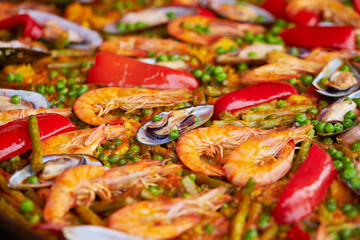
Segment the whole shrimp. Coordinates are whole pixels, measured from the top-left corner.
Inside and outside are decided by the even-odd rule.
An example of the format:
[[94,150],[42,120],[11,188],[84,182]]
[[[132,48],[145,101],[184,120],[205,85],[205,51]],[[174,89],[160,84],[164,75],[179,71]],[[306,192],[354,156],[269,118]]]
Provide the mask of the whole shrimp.
[[105,114],[114,109],[132,110],[144,108],[150,108],[162,106],[167,106],[192,100],[192,95],[191,91],[186,89],[166,90],[161,91],[155,90],[136,88],[129,88],[107,87],[89,91],[77,98],[74,104],[73,109],[78,118],[91,125],[97,126],[104,123],[113,125],[120,124],[124,121],[121,119],[100,117]]
[[100,45],[99,50],[102,52],[108,52],[126,56],[141,57],[147,57],[149,51],[153,51],[156,56],[162,54],[186,54],[188,50],[188,46],[186,44],[169,39],[160,39],[148,38],[141,36],[126,36],[122,37],[105,41]]
[[296,143],[306,138],[306,133],[313,128],[312,124],[297,128],[292,128],[279,132],[251,138],[248,139],[242,143],[229,154],[225,158],[225,164],[223,167],[224,172],[229,181],[238,186],[244,186],[251,177],[255,179],[256,183],[260,185],[265,185],[277,181],[289,171],[291,167]]
[[178,236],[192,228],[199,223],[203,216],[210,215],[218,209],[225,203],[232,199],[230,196],[225,194],[227,187],[218,187],[208,192],[201,196],[193,198],[176,198],[153,201],[144,201],[126,206],[113,213],[109,218],[108,227],[137,236],[153,239],[171,239]]
[[176,145],[176,151],[182,163],[193,171],[212,176],[224,176],[222,167],[210,164],[202,160],[200,157],[204,154],[208,156],[213,156],[218,152],[222,158],[223,150],[226,149],[233,149],[250,137],[269,133],[275,130],[266,130],[247,127],[235,126],[225,126],[223,127],[213,126],[209,127],[195,129],[181,136]]
[[71,208],[83,203],[90,206],[97,194],[103,200],[110,200],[113,192],[119,192],[137,184],[141,184],[145,186],[151,183],[162,181],[168,176],[181,172],[181,165],[175,164],[171,164],[162,166],[160,161],[154,160],[152,161],[142,161],[135,163],[109,169],[109,168],[101,166],[96,166],[84,165],[69,169],[57,177],[51,188],[49,196],[46,201],[45,207],[43,213],[44,220],[49,223],[62,225],[66,225],[65,215]]
[[49,138],[41,142],[44,155],[57,154],[85,154],[92,155],[96,148],[102,143],[110,139],[119,138],[123,140],[128,139],[136,134],[136,130],[138,129],[139,125],[135,120],[129,120],[123,124],[125,125],[107,126],[107,127],[103,124],[96,128],[78,130],[60,134]]
[[44,109],[43,108],[39,109],[22,109],[12,110],[1,112],[0,113],[0,125],[3,125],[11,121],[18,119],[27,117],[31,115],[35,115],[41,113],[56,113],[61,115],[65,117],[70,117],[72,113],[71,108],[55,109],[48,108]]

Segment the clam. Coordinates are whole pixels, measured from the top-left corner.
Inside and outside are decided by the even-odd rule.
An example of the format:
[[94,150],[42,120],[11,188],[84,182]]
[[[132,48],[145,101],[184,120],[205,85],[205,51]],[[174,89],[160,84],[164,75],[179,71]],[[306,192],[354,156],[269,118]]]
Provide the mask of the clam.
[[138,130],[137,135],[137,140],[143,144],[152,145],[157,145],[166,143],[174,140],[169,137],[169,132],[174,129],[177,129],[180,135],[185,133],[195,128],[200,126],[210,119],[213,113],[214,107],[213,105],[198,105],[198,106],[179,109],[171,111],[163,112],[159,114],[163,117],[160,121],[155,122],[152,120],[150,120],[146,123]]
[[263,63],[266,61],[267,55],[269,52],[276,51],[281,51],[281,52],[285,51],[285,50],[284,46],[276,44],[265,44],[256,42],[243,48],[230,52],[219,55],[217,55],[214,59],[216,63],[223,64],[237,64],[243,62],[257,64]]
[[44,57],[50,56],[50,54],[43,49],[38,47],[31,47],[30,45],[26,45],[16,40],[12,40],[14,41],[4,42],[0,41],[0,67],[2,67],[6,65],[13,64],[31,63],[38,59],[40,59]]
[[275,21],[275,17],[271,13],[264,9],[258,6],[245,2],[239,2],[236,0],[208,0],[208,7],[219,15],[228,19],[241,22],[250,22],[263,24],[267,24],[271,23]]
[[[356,90],[360,87],[359,83],[360,75],[353,66],[349,63],[346,65],[350,68],[351,72],[347,71],[342,71],[339,69],[342,65],[346,64],[342,59],[336,58],[328,63],[322,70],[314,80],[312,85],[317,89],[316,91],[326,96],[333,97],[339,97],[348,95]],[[322,79],[327,79],[327,83],[325,85],[321,83]]]
[[134,236],[115,230],[103,227],[96,226],[90,225],[83,225],[81,226],[74,226],[64,227],[62,228],[62,232],[66,239],[69,240],[96,240],[100,239],[105,240],[151,240],[151,239]]
[[68,32],[68,39],[70,43],[68,46],[69,48],[84,49],[95,48],[99,46],[102,42],[102,38],[98,32],[88,29],[68,20],[53,14],[36,10],[24,9],[19,11],[22,14],[27,14],[43,26],[43,38],[50,41],[54,41],[64,31]]
[[31,168],[30,164],[25,165],[23,168],[13,174],[9,180],[8,187],[17,189],[21,189],[38,188],[51,186],[54,178],[55,178],[67,169],[81,165],[91,165],[102,166],[101,162],[97,159],[93,157],[85,155],[77,154],[59,154],[55,155],[47,155],[43,157],[44,168],[40,174],[39,177],[40,180],[38,184],[31,184],[25,181],[30,177],[37,174]]
[[[196,14],[196,10],[194,8],[183,6],[166,6],[164,7],[156,7],[150,8],[136,12],[131,12],[123,16],[119,21],[106,25],[103,30],[104,32],[112,34],[120,34],[128,32],[132,32],[142,30],[153,27],[165,24],[171,20],[175,18],[187,15],[191,15]],[[124,27],[130,25],[134,26],[134,28]]]
[[[45,108],[49,108],[49,104],[47,99],[42,94],[35,92],[23,90],[5,89],[0,89],[0,112],[5,111],[19,109],[32,109]],[[14,95],[19,95],[21,98],[21,102],[18,104],[13,104],[10,97]]]

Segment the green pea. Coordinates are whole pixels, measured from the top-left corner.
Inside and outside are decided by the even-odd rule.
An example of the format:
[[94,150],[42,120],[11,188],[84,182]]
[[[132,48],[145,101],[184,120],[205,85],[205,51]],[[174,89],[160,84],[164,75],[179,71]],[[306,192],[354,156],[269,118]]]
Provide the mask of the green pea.
[[202,82],[204,82],[205,83],[210,81],[211,79],[211,75],[208,73],[204,73],[201,78]]
[[119,1],[115,3],[113,7],[114,9],[118,10],[123,8],[124,7],[124,3],[120,1]]
[[74,78],[78,76],[79,74],[80,76],[80,71],[77,69],[73,69],[69,74],[69,78]]
[[135,24],[133,23],[130,23],[126,24],[126,29],[130,31],[132,31],[136,29]]
[[351,149],[353,151],[360,151],[360,142],[356,142],[352,144]]
[[280,33],[282,29],[282,27],[278,26],[277,27],[276,25],[272,27],[270,31],[273,35],[276,35]]
[[297,79],[296,78],[292,78],[287,81],[292,85],[295,85],[297,83]]
[[337,160],[336,160],[334,161],[333,162],[333,163],[337,171],[341,171],[343,167],[343,163],[341,161]]
[[248,229],[250,230],[247,230],[244,236],[243,240],[253,240],[257,238],[258,234],[257,230],[253,229]]
[[56,86],[56,90],[58,91],[64,89],[66,85],[66,82],[62,81],[61,82],[62,78],[61,80],[58,81],[55,86]]
[[68,91],[67,95],[69,96],[67,97],[73,98],[77,98],[78,95],[76,90],[70,90],[71,91]]
[[331,147],[326,151],[332,156],[338,151],[333,147],[333,146]]
[[175,55],[169,55],[168,58],[169,61],[174,61],[178,59],[179,58]]
[[336,160],[340,160],[343,156],[343,153],[340,151],[338,151],[333,154],[333,158]]
[[325,132],[325,127],[326,123],[324,122],[319,121],[317,125],[316,124],[315,129],[317,132],[321,132],[321,133]]
[[235,41],[238,45],[242,45],[244,42],[245,41],[241,38],[236,38]]
[[20,104],[21,100],[21,97],[18,95],[13,95],[11,98],[11,102],[14,104]]
[[261,23],[266,21],[266,17],[263,15],[259,15],[258,17],[257,15],[256,22],[260,22]]
[[164,118],[160,115],[157,114],[153,116],[152,119],[154,122],[162,120]]
[[179,137],[179,133],[177,129],[172,129],[169,134],[169,138],[174,139],[178,138]]
[[51,70],[49,73],[49,77],[50,79],[54,79],[58,77],[59,74],[58,73],[56,70]]
[[250,43],[252,43],[254,40],[254,35],[250,32],[246,32],[244,38],[245,42]]
[[152,159],[157,160],[163,160],[163,157],[159,155],[154,155],[152,158]]
[[217,82],[222,82],[227,78],[227,74],[223,72],[216,74],[215,79]]
[[355,113],[351,110],[347,112],[344,116],[345,119],[349,119],[354,120],[356,117]]
[[353,126],[353,121],[350,119],[344,119],[343,124],[343,125],[345,128],[349,128]]
[[38,184],[40,180],[39,179],[36,175],[34,175],[30,176],[27,180],[27,183],[32,184]]
[[171,20],[175,18],[176,16],[177,15],[173,12],[168,12],[167,15],[168,19]]
[[282,108],[286,106],[287,106],[287,101],[285,100],[279,100],[277,103],[277,108]]
[[192,71],[192,73],[196,78],[200,78],[203,74],[202,70],[198,69],[196,69]]
[[102,162],[103,160],[103,162],[108,160],[108,156],[104,153],[101,153],[98,157]]
[[310,86],[311,85],[313,80],[313,76],[308,74],[301,76],[300,79],[303,85],[308,86]]
[[324,128],[327,133],[333,133],[334,131],[334,127],[332,123],[326,123]]
[[357,170],[354,168],[347,168],[349,169],[345,169],[343,173],[343,177],[345,180],[349,180],[355,176],[357,175]]
[[57,101],[58,100],[61,102],[65,102],[66,98],[66,96],[62,95],[61,95],[57,97]]
[[119,159],[117,155],[116,154],[112,154],[108,157],[108,161],[111,163],[115,163],[119,161]]
[[12,73],[8,73],[6,76],[6,80],[9,82],[13,82],[15,79],[15,75]]
[[360,188],[360,178],[357,176],[354,177],[350,179],[350,183],[353,188],[358,189]]
[[240,63],[238,66],[238,70],[243,71],[248,69],[248,67],[246,63]]
[[20,207],[21,211],[25,213],[32,212],[34,208],[34,206],[33,202],[29,199],[26,199],[22,201],[20,205]]
[[143,27],[147,25],[146,24],[142,22],[136,22],[135,24],[135,28],[138,29]]
[[61,71],[60,69],[61,74],[66,75],[68,74],[69,70],[68,68],[61,68]]
[[291,47],[290,50],[290,54],[295,56],[299,56],[300,54],[300,52],[298,48],[296,47]]
[[305,126],[311,124],[311,120],[310,119],[306,119],[304,122],[300,123],[300,126]]
[[320,100],[319,105],[320,103],[321,108],[324,108],[328,106],[329,104],[324,100]]
[[223,68],[220,66],[215,66],[212,72],[215,76],[216,75],[220,73],[223,73]]
[[344,130],[343,129],[343,125],[342,124],[338,122],[339,123],[335,123],[334,126],[334,131],[337,132]]
[[212,233],[214,230],[214,226],[210,223],[209,223],[205,225],[204,228],[205,233],[209,234],[213,234]]
[[305,114],[297,114],[295,117],[295,121],[299,123],[301,123],[305,121],[307,119]]
[[248,57],[252,58],[256,58],[257,57],[257,53],[255,52],[249,52],[248,55]]
[[150,51],[152,50],[148,51],[147,56],[151,58],[155,56],[155,55],[154,51]]
[[156,62],[167,61],[168,61],[168,56],[164,54],[162,54],[158,56],[156,60],[158,61]]
[[325,137],[323,140],[324,143],[328,145],[329,145],[333,144],[333,140],[329,137]]
[[347,161],[342,160],[344,170],[345,169],[353,169],[354,167],[354,166],[353,162],[349,161],[351,160]]
[[351,208],[347,213],[346,211],[346,215],[350,218],[353,218],[357,216],[358,212],[358,209],[355,207]]
[[46,93],[49,94],[49,95],[54,93],[55,92],[55,88],[54,85],[48,84],[47,84],[45,88]]
[[263,229],[267,227],[270,220],[270,215],[264,213],[263,212],[260,216],[258,221],[257,224],[260,229]]
[[315,126],[317,125],[319,121],[317,120],[312,120],[311,123],[314,127]]
[[349,203],[345,203],[341,208],[342,212],[346,213],[352,209],[353,207],[353,205]]
[[342,65],[339,70],[342,71],[350,71],[350,69],[348,65]]
[[360,108],[360,98],[355,98],[351,100],[353,101],[357,104],[357,108]]
[[343,156],[341,159],[342,162],[351,162],[350,158],[346,156]]
[[331,198],[327,201],[326,205],[327,209],[331,212],[336,210],[337,208],[337,202],[335,198]]
[[75,91],[77,91],[77,95],[80,96],[86,92],[88,91],[88,89],[87,85],[83,84],[85,85],[83,85],[79,88]]
[[308,113],[312,113],[315,117],[318,113],[318,110],[317,109],[312,107],[313,108],[309,108],[308,111]]
[[21,159],[20,160],[20,156],[16,156],[10,159],[9,160],[10,164],[11,163],[19,162]]
[[89,68],[91,65],[92,64],[88,61],[85,61],[81,62],[81,67],[84,68]]
[[66,95],[68,93],[69,89],[68,88],[64,88],[58,91],[58,95]]
[[131,145],[130,150],[132,153],[139,153],[140,151],[140,147],[137,145]]
[[152,186],[151,185],[148,189],[148,191],[152,192],[153,194],[158,195],[159,193],[158,189],[156,187]]
[[126,163],[126,159],[122,158],[123,159],[121,159],[116,163],[120,166],[127,164]]
[[121,22],[119,22],[116,27],[119,31],[125,31],[127,26],[125,23]]
[[226,51],[223,47],[219,47],[216,49],[216,53],[218,54],[222,54],[226,53]]
[[287,23],[285,20],[281,19],[277,19],[274,25],[282,27],[285,27]]
[[325,88],[328,84],[329,82],[328,78],[322,77],[324,78],[321,78],[318,84],[321,88]]

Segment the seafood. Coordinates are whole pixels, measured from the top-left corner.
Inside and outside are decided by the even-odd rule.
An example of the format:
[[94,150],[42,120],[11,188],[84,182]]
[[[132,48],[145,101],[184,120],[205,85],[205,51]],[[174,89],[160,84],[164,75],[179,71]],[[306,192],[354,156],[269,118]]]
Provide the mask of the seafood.
[[[195,226],[200,220],[202,216],[209,215],[231,199],[230,195],[225,195],[226,187],[219,187],[208,192],[198,197],[192,198],[175,198],[166,200],[152,201],[144,201],[127,206],[117,211],[110,216],[108,226],[111,228],[137,236],[154,239],[166,239],[173,238]],[[157,221],[151,221],[154,217]]]
[[[245,32],[250,32],[254,34],[261,33],[265,30],[262,26],[254,24],[240,23],[234,22],[227,20],[218,19],[202,16],[184,16],[176,19],[170,22],[167,27],[169,34],[178,39],[186,42],[201,45],[210,45],[214,43],[223,37],[231,37],[229,38],[243,37],[245,34]],[[196,26],[200,26],[203,30],[199,32],[196,28]]]
[[41,108],[39,109],[22,109],[10,110],[2,112],[0,112],[0,125],[3,125],[14,120],[27,117],[27,116],[34,115],[42,113],[55,113],[66,117],[70,117],[72,113],[71,108],[57,109],[45,108]]
[[219,127],[215,126],[195,129],[181,136],[176,145],[176,151],[183,164],[193,171],[212,176],[225,176],[221,167],[206,162],[201,159],[201,155],[212,156],[216,154],[220,155],[220,164],[222,161],[223,153],[224,149],[233,149],[245,141],[250,137],[265,134],[275,130],[264,130],[246,127],[234,126],[229,126]]
[[57,154],[83,154],[92,155],[95,150],[101,143],[114,138],[128,139],[132,136],[134,136],[137,129],[138,124],[130,120],[121,125],[104,127],[106,126],[103,124],[96,128],[90,129],[86,129],[73,131],[61,134],[51,137],[47,139],[42,142],[42,147],[44,155]]
[[99,47],[99,51],[106,52],[115,53],[119,55],[138,57],[144,57],[148,56],[148,52],[152,50],[156,56],[162,54],[186,54],[188,50],[188,46],[186,44],[169,39],[160,39],[148,38],[141,36],[128,36],[110,40],[104,41]]
[[186,89],[166,90],[162,91],[143,89],[108,87],[90,91],[84,94],[77,99],[74,105],[73,109],[78,118],[91,125],[99,125],[105,123],[114,125],[115,124],[120,124],[124,121],[119,119],[100,117],[103,115],[114,109],[132,110],[144,108],[148,108],[173,105],[177,103],[187,102],[192,99],[192,95],[190,91]]
[[95,198],[96,193],[104,200],[110,200],[113,191],[125,190],[131,186],[137,184],[147,184],[160,181],[169,175],[175,174],[181,171],[181,166],[176,164],[165,165],[161,166],[161,161],[142,161],[133,164],[117,167],[110,169],[106,167],[85,165],[72,168],[66,171],[56,179],[50,191],[50,195],[47,199],[43,214],[45,221],[49,223],[65,225],[64,215],[73,207],[83,203],[90,204]]
[[236,147],[236,148],[225,157],[223,169],[226,177],[234,184],[240,186],[244,186],[251,176],[259,185],[264,185],[269,184],[278,180],[286,174],[291,168],[296,143],[305,139],[306,137],[306,133],[313,128],[312,124],[297,128],[292,128],[276,133],[271,133],[261,136],[249,138]]

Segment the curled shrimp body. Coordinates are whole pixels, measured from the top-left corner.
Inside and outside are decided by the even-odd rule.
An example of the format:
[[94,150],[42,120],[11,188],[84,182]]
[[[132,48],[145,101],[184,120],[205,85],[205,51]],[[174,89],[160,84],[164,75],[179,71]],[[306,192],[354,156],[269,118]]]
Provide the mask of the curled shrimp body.
[[56,154],[85,154],[92,155],[93,153],[100,144],[110,139],[119,138],[123,140],[128,139],[136,134],[136,131],[140,124],[133,120],[129,120],[123,124],[125,125],[107,126],[106,128],[104,124],[96,128],[88,129],[77,130],[61,134],[51,137],[47,139],[42,142],[42,148],[45,155]]
[[89,91],[77,98],[74,104],[73,109],[78,118],[91,125],[97,126],[104,123],[114,125],[123,123],[122,119],[100,117],[103,115],[114,109],[132,110],[144,108],[150,108],[162,106],[167,106],[192,100],[192,95],[191,91],[186,89],[166,90],[161,91],[155,90],[136,88],[129,88],[107,87]]
[[193,171],[212,176],[224,176],[222,167],[213,165],[204,161],[199,157],[203,154],[209,156],[213,156],[218,152],[222,157],[223,149],[233,149],[248,138],[255,135],[264,134],[274,130],[266,130],[237,126],[225,126],[223,127],[214,126],[195,129],[181,136],[176,145],[176,151],[183,164]]
[[[169,34],[178,39],[189,43],[208,46],[214,43],[223,37],[231,37],[229,38],[243,37],[245,34],[245,32],[250,32],[256,34],[264,32],[265,28],[260,25],[253,24],[241,23],[220,19],[207,17],[203,16],[196,15],[192,16],[186,16],[177,18],[169,23],[167,27]],[[196,25],[201,25],[205,27],[208,26],[208,33],[201,34],[191,29]]]
[[178,236],[198,224],[202,217],[208,215],[215,211],[232,198],[224,193],[228,190],[224,187],[220,187],[210,191],[203,195],[195,198],[176,198],[154,201],[144,201],[129,205],[117,211],[110,216],[108,224],[108,227],[137,236],[153,239],[170,239]]
[[296,142],[303,140],[306,136],[305,134],[313,128],[312,124],[297,128],[292,128],[276,133],[272,133],[262,136],[250,138],[241,144],[225,158],[224,172],[229,181],[238,186],[244,186],[251,177],[255,179],[256,183],[260,185],[265,185],[277,181],[287,173],[291,167]]
[[27,117],[31,115],[34,115],[42,113],[56,113],[65,117],[70,117],[72,113],[71,108],[56,109],[52,109],[48,108],[44,109],[40,108],[42,109],[22,109],[12,110],[1,112],[0,113],[0,125],[3,125],[11,121],[18,119]]
[[99,50],[102,52],[107,52],[114,53],[120,55],[126,56],[141,57],[147,57],[149,51],[153,51],[155,55],[166,54],[186,54],[188,50],[188,46],[186,44],[169,39],[160,39],[148,38],[141,36],[127,36],[105,41],[100,45]]
[[103,200],[110,200],[113,191],[125,190],[131,186],[138,184],[146,184],[163,180],[166,176],[175,174],[181,172],[181,166],[176,164],[172,164],[161,166],[161,161],[141,161],[139,162],[109,169],[109,168],[101,166],[96,166],[84,165],[69,169],[57,177],[52,187],[43,212],[44,220],[49,223],[66,225],[64,218],[65,214],[72,208],[82,203],[89,205],[94,201],[96,194]]

